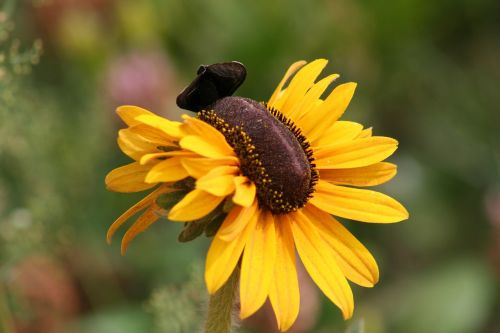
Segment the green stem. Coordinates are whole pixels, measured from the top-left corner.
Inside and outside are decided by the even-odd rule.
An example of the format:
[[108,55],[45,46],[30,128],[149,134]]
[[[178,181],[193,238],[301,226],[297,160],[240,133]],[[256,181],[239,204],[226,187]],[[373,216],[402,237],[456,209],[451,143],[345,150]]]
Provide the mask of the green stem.
[[239,267],[236,267],[229,279],[215,294],[210,297],[205,325],[205,333],[231,333],[234,306],[236,295],[236,291],[239,279]]

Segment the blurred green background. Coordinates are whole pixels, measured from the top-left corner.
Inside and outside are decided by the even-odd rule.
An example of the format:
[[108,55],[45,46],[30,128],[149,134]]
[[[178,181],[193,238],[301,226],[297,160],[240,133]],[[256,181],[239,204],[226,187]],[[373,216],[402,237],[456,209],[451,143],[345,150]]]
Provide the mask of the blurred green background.
[[[381,268],[381,282],[373,289],[353,287],[357,306],[353,320],[344,323],[338,310],[302,276],[303,310],[292,332],[324,333],[329,332],[488,333],[500,331],[500,2],[496,0],[387,1],[355,0],[224,1],[220,0],[50,0],[0,0],[0,332],[85,333],[198,332],[206,300],[202,277],[207,238],[181,245],[176,239],[181,226],[161,220],[134,241],[125,257],[119,256],[119,235],[110,248],[103,239],[110,223],[141,196],[106,192],[102,179],[109,170],[127,162],[116,145],[117,130],[123,126],[113,111],[120,104],[135,104],[176,120],[182,112],[175,107],[175,95],[193,78],[198,65],[237,59],[247,65],[248,77],[238,94],[266,101],[289,64],[300,59],[329,58],[328,72],[341,72],[340,82],[358,81],[358,90],[344,118],[374,127],[374,133],[398,138],[400,148],[391,160],[399,165],[398,177],[380,189],[402,201],[411,213],[409,221],[394,225],[371,225],[345,221],[349,229],[373,252]],[[274,318],[266,308],[239,328],[238,332],[274,332]]]

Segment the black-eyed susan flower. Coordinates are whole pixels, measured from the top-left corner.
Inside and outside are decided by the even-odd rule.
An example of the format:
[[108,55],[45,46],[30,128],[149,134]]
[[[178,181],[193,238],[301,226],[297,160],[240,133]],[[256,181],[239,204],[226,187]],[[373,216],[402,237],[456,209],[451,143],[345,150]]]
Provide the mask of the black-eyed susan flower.
[[128,219],[139,211],[143,212],[125,234],[121,245],[124,252],[130,240],[164,215],[171,221],[186,222],[187,227],[196,225],[192,232],[195,236],[208,229],[215,233],[206,258],[205,280],[209,293],[213,294],[223,286],[236,268],[240,268],[240,317],[245,318],[256,312],[269,297],[280,329],[284,332],[292,325],[299,311],[299,288],[296,269],[297,253],[311,277],[327,297],[341,309],[344,318],[351,318],[354,307],[353,295],[348,281],[367,287],[373,286],[379,279],[378,267],[372,255],[334,216],[363,222],[392,223],[407,219],[409,214],[400,203],[384,194],[363,188],[384,183],[396,175],[396,165],[383,161],[397,149],[397,141],[391,138],[372,135],[372,130],[354,122],[340,120],[354,93],[356,83],[339,84],[325,99],[321,98],[327,88],[339,76],[335,74],[316,80],[328,61],[321,59],[307,64],[302,61],[293,63],[266,104],[251,99],[230,96],[246,77],[244,69],[240,63],[217,64],[200,68],[197,79],[178,97],[178,105],[197,112],[195,117],[184,115],[183,122],[170,121],[135,106],[118,107],[118,114],[129,127],[119,131],[118,145],[134,162],[111,171],[106,178],[107,188],[120,192],[135,192],[155,188],[152,192],[117,219],[109,229],[108,238]]

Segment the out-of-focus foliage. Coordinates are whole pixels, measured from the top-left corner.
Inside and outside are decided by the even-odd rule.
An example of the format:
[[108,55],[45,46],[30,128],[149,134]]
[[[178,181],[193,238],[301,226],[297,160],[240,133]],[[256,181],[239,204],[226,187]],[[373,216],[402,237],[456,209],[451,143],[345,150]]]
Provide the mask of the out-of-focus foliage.
[[[383,189],[401,200],[411,212],[410,221],[386,226],[343,221],[373,252],[380,265],[381,281],[374,289],[353,288],[357,306],[354,319],[347,323],[326,299],[304,296],[304,300],[320,306],[316,324],[297,327],[294,332],[431,332],[435,333],[500,332],[500,128],[500,93],[500,2],[492,0],[391,1],[313,0],[266,1],[80,0],[48,0],[28,1],[0,0],[0,331],[11,332],[156,332],[192,332],[202,325],[205,294],[201,281],[207,238],[180,245],[175,238],[183,226],[162,220],[138,237],[124,258],[119,256],[119,234],[110,247],[104,241],[105,230],[116,217],[140,197],[106,192],[103,182],[106,172],[128,160],[119,151],[115,139],[121,125],[113,111],[118,104],[132,103],[178,120],[182,112],[175,107],[175,96],[194,75],[198,65],[234,59],[245,63],[249,76],[237,94],[267,100],[288,64],[298,59],[330,58],[329,70],[343,74],[338,82],[358,81],[358,91],[344,118],[373,126],[376,134],[399,138],[400,148],[392,160],[400,166],[398,176]],[[243,323],[238,332],[251,332],[250,327],[266,327],[273,333],[272,322]],[[197,277],[192,276],[193,263],[199,267]]]

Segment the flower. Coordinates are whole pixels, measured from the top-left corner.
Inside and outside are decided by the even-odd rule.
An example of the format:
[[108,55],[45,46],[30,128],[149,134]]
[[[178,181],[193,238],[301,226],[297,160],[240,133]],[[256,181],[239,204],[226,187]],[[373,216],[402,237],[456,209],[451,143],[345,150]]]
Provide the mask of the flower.
[[[239,73],[233,81],[227,81],[225,67],[201,67],[196,80],[179,96],[178,103],[198,111],[197,117],[183,116],[183,123],[166,120],[138,107],[126,106],[118,108],[118,114],[129,127],[119,131],[118,143],[123,152],[136,161],[110,172],[105,179],[108,189],[120,192],[134,192],[157,188],[118,218],[109,229],[108,240],[125,221],[140,210],[144,211],[126,233],[122,242],[122,252],[132,239],[162,216],[172,221],[197,223],[215,212],[225,215],[221,225],[216,223],[216,233],[207,254],[205,276],[208,291],[212,295],[226,282],[236,267],[240,265],[240,317],[245,318],[256,312],[269,297],[277,319],[279,329],[285,331],[294,323],[299,311],[299,287],[296,268],[296,251],[312,279],[327,297],[339,307],[345,319],[352,317],[354,306],[353,296],[348,280],[364,287],[372,287],[379,279],[378,267],[372,255],[334,216],[365,222],[384,223],[398,222],[408,218],[408,212],[399,202],[381,193],[356,187],[374,186],[390,180],[396,173],[396,165],[383,161],[397,149],[397,141],[391,138],[372,135],[372,130],[354,122],[340,120],[354,93],[356,83],[339,84],[323,101],[321,96],[338,75],[330,75],[315,82],[328,61],[321,59],[306,64],[303,60],[291,66],[266,104],[239,97],[228,97],[243,80],[244,74]],[[183,195],[168,206],[158,198],[175,198],[176,193]],[[196,100],[183,101],[183,97],[197,95]],[[221,87],[221,77],[229,84]],[[200,97],[213,96],[202,103]],[[209,93],[200,90],[211,86]]]

